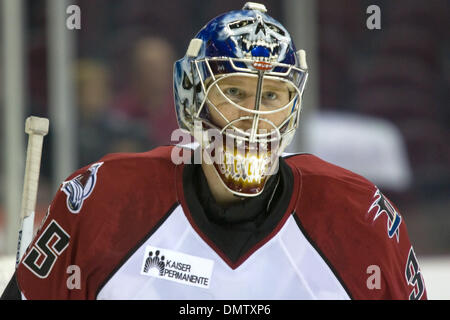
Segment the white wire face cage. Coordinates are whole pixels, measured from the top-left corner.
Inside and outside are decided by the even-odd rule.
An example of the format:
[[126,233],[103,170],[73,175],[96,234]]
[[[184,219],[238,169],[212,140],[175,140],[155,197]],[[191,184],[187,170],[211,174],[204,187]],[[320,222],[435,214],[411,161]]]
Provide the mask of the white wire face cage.
[[[272,139],[280,140],[281,138],[297,128],[300,114],[300,102],[306,80],[307,72],[295,66],[278,63],[266,63],[264,68],[280,69],[284,72],[259,69],[238,67],[236,63],[255,64],[255,60],[247,59],[219,58],[208,58],[194,61],[194,72],[196,72],[201,84],[202,94],[198,95],[197,108],[194,118],[207,123],[211,126],[216,128],[223,133],[228,129],[233,129],[245,141],[254,142],[258,139],[266,138],[275,135]],[[232,99],[221,90],[220,83],[231,78],[241,77],[249,79],[256,79],[255,103],[252,109],[247,106],[241,105]],[[263,110],[261,101],[264,83],[265,80],[269,80],[277,86],[285,86],[289,91],[289,101],[281,106],[272,106],[267,110]],[[250,115],[236,119],[228,119],[214,104],[210,99],[210,93],[213,89],[217,90],[230,106]],[[219,62],[228,62],[232,67],[235,72],[220,74],[214,74],[210,64]],[[207,111],[208,107],[214,109],[228,124],[220,128],[216,124],[210,123]],[[289,114],[282,123],[276,125],[269,119],[270,115],[274,115],[283,111],[289,111],[286,109],[290,109]],[[275,132],[259,133],[258,124],[261,121],[270,124],[272,128]],[[245,120],[252,120],[252,125],[251,132],[247,132],[235,124]],[[201,71],[201,69],[206,69],[207,73]]]
[[[269,176],[275,173],[278,167],[278,158],[291,141],[298,126],[301,109],[301,100],[307,77],[307,70],[291,65],[257,59],[219,58],[215,57],[196,60],[191,61],[193,76],[202,86],[195,93],[193,119],[195,123],[201,123],[201,127],[190,128],[194,136],[208,153],[219,177],[229,191],[241,197],[257,196],[263,191],[265,183]],[[245,89],[254,94],[252,106],[241,104],[222,90],[221,84],[229,80],[238,78],[253,87]],[[289,98],[279,105],[268,107],[263,104],[264,82],[284,88],[289,91]],[[219,96],[222,102],[221,107],[215,105],[211,95],[213,91]],[[231,118],[229,114],[231,109],[239,116]],[[278,119],[282,113],[283,119]],[[274,118],[278,118],[275,123]]]

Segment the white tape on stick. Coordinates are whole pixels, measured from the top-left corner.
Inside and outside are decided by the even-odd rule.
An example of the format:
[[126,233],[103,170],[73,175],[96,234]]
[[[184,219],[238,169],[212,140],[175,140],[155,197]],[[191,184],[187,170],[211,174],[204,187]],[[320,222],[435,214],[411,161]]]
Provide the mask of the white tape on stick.
[[28,246],[32,240],[33,236],[34,217],[38,188],[38,184],[42,151],[43,139],[48,132],[49,126],[49,119],[31,116],[26,119],[25,126],[25,132],[29,135],[27,151],[22,199],[20,218],[21,218],[21,229],[19,233],[18,249],[16,257],[16,265],[18,264]]

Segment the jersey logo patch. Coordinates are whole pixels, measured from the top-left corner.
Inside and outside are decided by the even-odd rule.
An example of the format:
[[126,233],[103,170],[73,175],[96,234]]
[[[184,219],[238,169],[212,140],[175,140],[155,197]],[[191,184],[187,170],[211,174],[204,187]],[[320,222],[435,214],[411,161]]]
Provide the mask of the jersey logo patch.
[[214,262],[212,260],[190,255],[183,253],[166,249],[156,248],[157,247],[147,246],[144,255],[140,274],[166,280],[177,282],[185,285],[194,286],[202,288],[209,288]]
[[384,212],[387,217],[387,230],[389,238],[392,238],[395,234],[398,243],[399,241],[399,229],[402,219],[400,215],[394,208],[381,192],[377,189],[373,197],[375,199],[368,211],[369,214],[373,209],[376,209],[375,214],[373,220],[374,221],[380,217]]
[[63,182],[61,189],[67,196],[67,207],[71,213],[75,214],[79,213],[83,205],[84,200],[88,198],[91,194],[94,189],[96,183],[97,177],[97,173],[98,169],[102,166],[103,162],[99,162],[92,165],[85,173],[81,174],[69,181]]

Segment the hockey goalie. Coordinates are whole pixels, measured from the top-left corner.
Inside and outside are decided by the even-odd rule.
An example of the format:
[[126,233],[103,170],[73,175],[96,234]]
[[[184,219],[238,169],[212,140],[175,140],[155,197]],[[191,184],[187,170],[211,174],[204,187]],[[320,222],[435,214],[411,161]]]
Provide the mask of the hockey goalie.
[[174,96],[178,123],[182,131],[191,134],[197,142],[190,145],[164,146],[140,154],[111,154],[75,172],[62,183],[37,234],[25,253],[2,298],[7,299],[358,299],[427,299],[424,279],[409,238],[404,220],[398,209],[374,184],[360,176],[308,154],[285,155],[284,151],[291,141],[299,124],[303,93],[308,75],[305,51],[296,49],[286,28],[267,13],[263,5],[248,2],[243,9],[222,14],[205,25],[190,43],[185,56],[174,64]]

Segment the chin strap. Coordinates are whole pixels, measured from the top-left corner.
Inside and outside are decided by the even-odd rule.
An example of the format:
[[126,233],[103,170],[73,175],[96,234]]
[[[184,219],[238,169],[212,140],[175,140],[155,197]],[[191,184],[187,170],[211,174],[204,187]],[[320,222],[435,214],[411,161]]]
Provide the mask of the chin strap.
[[278,174],[277,179],[276,185],[272,193],[267,205],[266,210],[268,212],[269,212],[270,206],[274,197],[275,194],[279,185],[280,179],[280,174]]

